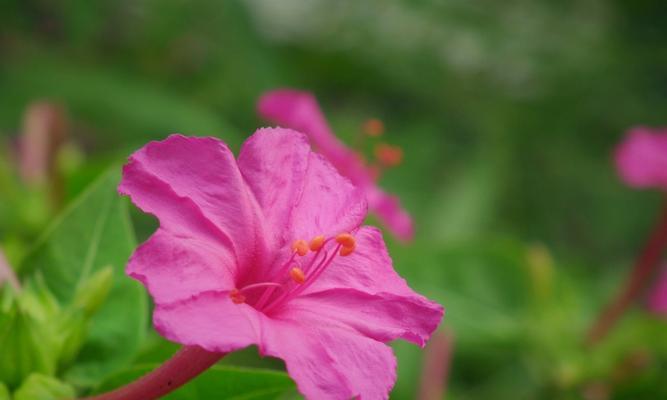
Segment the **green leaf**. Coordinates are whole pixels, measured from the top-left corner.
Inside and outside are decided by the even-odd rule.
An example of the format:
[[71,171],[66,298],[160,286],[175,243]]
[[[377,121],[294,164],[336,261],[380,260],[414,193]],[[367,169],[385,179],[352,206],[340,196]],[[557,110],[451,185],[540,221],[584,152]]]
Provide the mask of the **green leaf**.
[[76,394],[72,387],[52,377],[39,374],[31,374],[14,393],[14,400],[50,400],[73,399]]
[[85,284],[81,286],[75,297],[74,304],[76,307],[81,309],[88,315],[93,315],[104,302],[113,284],[113,269],[108,266],[96,272]]
[[1,382],[0,383],[0,400],[11,400],[10,394],[9,391],[5,385]]
[[50,294],[41,280],[37,279],[26,284],[20,294],[4,293],[2,304],[0,308],[0,348],[2,352],[0,359],[0,379],[11,388],[15,388],[33,372],[38,372],[51,375],[55,373],[63,335],[69,328],[60,329],[61,314],[57,303]]
[[112,172],[104,175],[76,200],[49,229],[23,263],[21,271],[25,275],[39,271],[49,288],[64,307],[77,307],[77,296],[96,280],[105,281],[103,269],[111,267],[113,274],[113,283],[107,300],[92,317],[88,336],[74,366],[67,374],[69,380],[80,385],[90,385],[112,372],[127,365],[134,356],[144,338],[147,321],[147,301],[145,292],[141,285],[125,276],[124,267],[136,243],[127,211],[127,202],[115,192],[119,178],[118,173]]
[[163,137],[168,133],[175,132],[203,135],[224,135],[232,139],[239,137],[238,131],[209,107],[196,104],[175,94],[140,80],[130,78],[112,69],[88,68],[62,61],[59,57],[50,57],[43,51],[39,57],[32,58],[26,63],[13,63],[4,70],[6,79],[2,83],[7,85],[5,93],[13,92],[15,96],[0,96],[0,120],[11,121],[19,119],[25,104],[34,99],[44,97],[58,99],[66,104],[71,113],[99,130],[102,134],[96,136],[93,142],[100,146],[117,149],[125,145]]
[[[245,400],[257,400],[283,398],[292,398],[296,395],[294,383],[286,373],[277,371],[223,366],[214,366],[187,384],[165,397],[165,399],[178,400],[212,399]],[[105,392],[122,386],[155,369],[159,365],[150,364],[133,367],[113,376],[96,389],[97,393]]]

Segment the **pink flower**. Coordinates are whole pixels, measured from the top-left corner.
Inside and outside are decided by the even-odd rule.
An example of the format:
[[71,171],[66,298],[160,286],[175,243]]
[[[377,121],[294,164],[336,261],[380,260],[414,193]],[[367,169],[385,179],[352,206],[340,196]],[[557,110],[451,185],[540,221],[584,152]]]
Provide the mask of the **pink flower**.
[[152,237],[135,251],[126,269],[129,275],[145,284],[155,301],[154,326],[167,339],[189,346],[199,346],[211,352],[225,353],[256,344],[261,354],[281,358],[302,394],[313,399],[386,398],[395,381],[396,360],[386,342],[401,338],[423,346],[442,318],[443,308],[414,292],[394,270],[379,230],[361,225],[366,215],[366,202],[352,184],[338,174],[323,157],[312,152],[304,135],[285,129],[261,129],[245,142],[237,161],[225,143],[213,138],[198,138],[173,135],[160,142],[152,142],[132,155],[124,170],[119,192],[130,196],[136,206],[160,219],[160,227]]
[[364,192],[370,208],[395,235],[403,240],[409,240],[415,235],[411,217],[402,207],[397,197],[385,193],[376,183],[376,173],[364,163],[358,154],[345,146],[334,134],[330,128],[314,96],[310,93],[287,89],[283,89],[265,93],[258,102],[258,111],[261,116],[280,125],[306,133],[319,152],[325,156],[338,170],[341,174],[349,179]]
[[667,316],[667,266],[665,266],[657,281],[655,285],[651,290],[649,294],[647,308],[652,312],[659,315],[663,316]]
[[630,186],[638,188],[648,188],[652,187],[667,190],[667,129],[653,129],[642,127],[637,127],[629,131],[626,138],[618,147],[615,154],[615,159],[618,172],[624,182]]

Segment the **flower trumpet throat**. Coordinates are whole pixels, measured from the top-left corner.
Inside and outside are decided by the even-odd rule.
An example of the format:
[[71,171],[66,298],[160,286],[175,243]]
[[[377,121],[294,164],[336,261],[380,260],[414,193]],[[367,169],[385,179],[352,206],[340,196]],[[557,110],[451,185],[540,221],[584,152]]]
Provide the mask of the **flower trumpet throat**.
[[[323,235],[316,236],[310,242],[300,239],[293,242],[291,246],[292,255],[279,270],[275,280],[248,284],[240,288],[231,289],[229,296],[234,304],[240,304],[247,303],[260,311],[267,312],[286,303],[301,293],[321,276],[332,263],[337,255],[344,257],[351,255],[356,250],[356,241],[353,235],[349,233],[342,233],[328,239]],[[254,289],[262,289],[262,294],[254,301],[248,302],[248,297],[244,294]],[[304,267],[293,264],[297,256],[302,259],[310,258],[304,262]],[[280,289],[279,293],[274,292],[276,288]]]

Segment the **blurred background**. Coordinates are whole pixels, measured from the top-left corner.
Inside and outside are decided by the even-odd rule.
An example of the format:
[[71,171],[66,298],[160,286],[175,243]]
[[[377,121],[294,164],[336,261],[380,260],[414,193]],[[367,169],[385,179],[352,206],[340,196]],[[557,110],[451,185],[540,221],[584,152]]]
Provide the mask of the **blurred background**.
[[[602,307],[620,289],[660,209],[660,193],[629,190],[617,177],[610,156],[627,127],[667,125],[667,3],[658,0],[478,1],[446,0],[318,1],[87,1],[11,0],[0,3],[0,243],[12,264],[21,265],[42,233],[101,173],[118,167],[135,148],[173,132],[219,136],[235,150],[256,129],[267,124],[256,116],[256,100],[266,90],[287,86],[314,92],[338,135],[352,145],[369,117],[382,120],[386,131],[380,140],[403,147],[404,163],[382,175],[381,185],[399,196],[416,221],[416,239],[405,245],[386,235],[397,270],[419,291],[443,304],[447,311],[435,350],[424,351],[405,343],[395,343],[400,373],[392,398],[505,399],[614,399],[667,398],[667,322],[636,303],[604,339],[591,348],[583,345],[585,334]],[[161,361],[175,350],[151,333],[146,322],[147,337],[137,360]],[[282,369],[249,351],[225,361],[229,364]],[[143,241],[155,227],[155,222],[130,210],[137,241]],[[26,153],[47,154],[35,173],[25,163]],[[58,133],[45,138],[37,134],[41,120]]]

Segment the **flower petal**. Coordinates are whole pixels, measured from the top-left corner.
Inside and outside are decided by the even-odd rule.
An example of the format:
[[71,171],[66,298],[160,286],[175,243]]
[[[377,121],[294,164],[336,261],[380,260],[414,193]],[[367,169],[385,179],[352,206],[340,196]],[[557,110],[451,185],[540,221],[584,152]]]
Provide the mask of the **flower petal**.
[[205,241],[189,237],[178,237],[163,229],[159,230],[135,251],[130,260],[127,267],[127,274],[144,284],[157,304],[186,299],[208,290],[231,290],[234,286],[234,280],[236,276],[235,261],[232,254],[218,246],[213,246]]
[[396,196],[390,195],[381,190],[376,185],[367,190],[367,197],[369,205],[388,229],[401,240],[408,241],[412,240],[414,236],[414,228],[412,218],[408,212],[402,208],[400,201]]
[[411,240],[413,236],[412,220],[408,213],[404,210],[396,197],[387,194],[378,187],[372,174],[357,153],[351,150],[337,138],[329,126],[315,97],[310,93],[287,89],[281,89],[265,93],[258,102],[258,111],[261,116],[278,124],[307,134],[319,152],[343,175],[349,179],[358,187],[364,191],[370,209],[377,213],[384,224],[398,237],[403,240]]
[[362,195],[348,180],[344,178],[321,156],[312,152],[303,134],[291,130],[279,128],[266,128],[259,130],[246,141],[239,156],[239,167],[274,230],[280,235],[283,242],[298,239],[309,239],[318,235],[332,235],[358,228],[366,214],[366,203]]
[[282,126],[302,132],[308,135],[319,152],[323,154],[341,173],[349,178],[356,185],[372,183],[372,179],[368,171],[357,154],[346,146],[338,139],[330,128],[315,97],[311,93],[287,89],[281,89],[268,92],[261,97],[258,103],[258,111],[261,116]]
[[354,235],[356,242],[356,248],[353,253],[345,257],[336,257],[323,273],[304,293],[310,293],[337,288],[353,288],[371,294],[383,292],[409,296],[414,295],[404,279],[398,275],[394,269],[380,230],[370,226],[362,226]]
[[667,191],[667,130],[654,130],[642,127],[631,129],[624,141],[618,147],[615,154],[615,160],[618,172],[625,183],[633,187],[642,188],[657,187]]
[[355,289],[339,288],[301,296],[291,300],[280,313],[286,313],[302,322],[311,326],[330,327],[344,327],[381,342],[387,342],[400,338],[414,343],[423,347],[441,321],[444,311],[441,306],[415,293],[409,296],[400,296],[388,293],[369,294]]
[[267,254],[259,210],[237,167],[233,154],[223,142],[214,138],[200,138],[171,135],[164,141],[152,142],[133,154],[123,170],[123,178],[119,188],[120,193],[130,196],[133,202],[141,209],[156,216],[162,228],[176,235],[204,240],[223,248],[235,255],[238,266],[251,266]]
[[272,329],[266,332],[264,346],[259,350],[264,354],[284,359],[289,374],[295,381],[299,390],[306,398],[319,399],[337,399],[346,400],[351,398],[372,399],[386,399],[396,380],[396,360],[390,347],[350,331],[335,328],[329,329],[320,329],[290,321],[271,320]]
[[243,348],[260,342],[262,327],[266,318],[249,305],[245,304],[234,304],[229,297],[229,292],[206,292],[189,299],[168,304],[157,304],[153,314],[153,321],[155,328],[161,335],[170,340],[185,345],[197,345],[209,351],[225,353]]
[[[364,226],[355,233],[356,245],[355,251],[347,257],[337,257],[322,275],[298,297],[289,301],[286,307],[297,309],[299,313],[314,313],[312,317],[330,321],[329,324],[343,324],[377,340],[388,341],[401,338],[423,346],[442,318],[444,312],[441,306],[414,292],[394,270],[380,231],[375,227]],[[315,324],[325,323],[316,320]],[[304,314],[303,319],[310,318]]]

